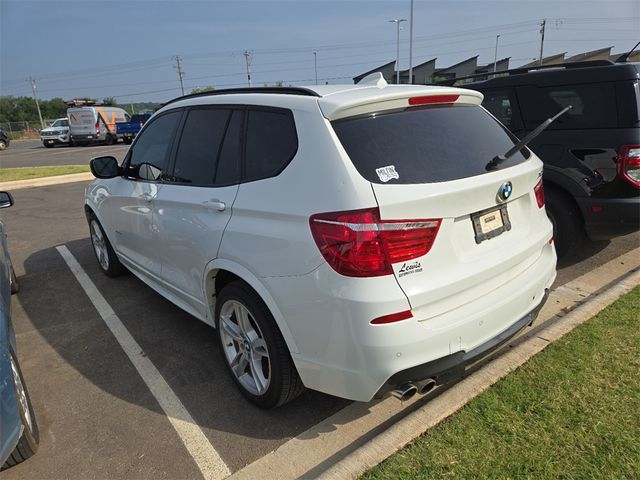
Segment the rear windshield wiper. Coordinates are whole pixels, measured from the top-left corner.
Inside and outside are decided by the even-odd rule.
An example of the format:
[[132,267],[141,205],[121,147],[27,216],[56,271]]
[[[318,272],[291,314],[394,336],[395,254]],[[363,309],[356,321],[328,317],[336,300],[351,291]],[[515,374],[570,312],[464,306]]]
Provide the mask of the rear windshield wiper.
[[536,137],[554,121],[573,107],[570,104],[554,116],[546,120],[540,125],[521,140],[503,155],[498,155],[491,160],[485,167],[487,171],[491,171],[497,169],[499,165],[515,154]]

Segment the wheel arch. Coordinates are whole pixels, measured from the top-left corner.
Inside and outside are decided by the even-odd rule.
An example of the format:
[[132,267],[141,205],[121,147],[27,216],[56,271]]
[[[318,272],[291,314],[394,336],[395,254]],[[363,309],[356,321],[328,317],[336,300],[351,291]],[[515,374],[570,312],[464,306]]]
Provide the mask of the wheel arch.
[[245,267],[229,260],[221,259],[215,259],[208,263],[205,269],[204,278],[204,286],[203,290],[208,300],[208,307],[210,310],[210,317],[215,325],[215,300],[217,293],[227,284],[235,280],[240,280],[247,284],[258,294],[273,316],[291,354],[298,353],[298,349],[282,313],[278,307],[273,297],[261,281],[249,270]]

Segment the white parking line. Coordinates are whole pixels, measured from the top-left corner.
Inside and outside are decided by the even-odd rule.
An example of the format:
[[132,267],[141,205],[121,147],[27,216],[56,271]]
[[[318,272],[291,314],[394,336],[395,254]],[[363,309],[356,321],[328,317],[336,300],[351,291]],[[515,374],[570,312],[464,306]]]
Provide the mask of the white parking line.
[[223,479],[231,474],[229,468],[212,445],[157,369],[147,357],[143,356],[142,349],[131,335],[66,246],[58,246],[57,249],[104,321],[162,408],[181,440],[199,468],[205,479],[210,480]]

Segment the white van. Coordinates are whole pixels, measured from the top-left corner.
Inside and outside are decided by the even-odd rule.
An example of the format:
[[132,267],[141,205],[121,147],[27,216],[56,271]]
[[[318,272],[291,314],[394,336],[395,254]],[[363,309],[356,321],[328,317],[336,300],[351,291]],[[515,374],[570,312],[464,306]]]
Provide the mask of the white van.
[[117,143],[118,139],[116,132],[116,122],[124,122],[129,121],[129,116],[127,112],[121,108],[108,106],[82,106],[80,107],[72,107],[67,110],[72,144],[79,145],[86,145],[90,143],[103,142],[109,145]]

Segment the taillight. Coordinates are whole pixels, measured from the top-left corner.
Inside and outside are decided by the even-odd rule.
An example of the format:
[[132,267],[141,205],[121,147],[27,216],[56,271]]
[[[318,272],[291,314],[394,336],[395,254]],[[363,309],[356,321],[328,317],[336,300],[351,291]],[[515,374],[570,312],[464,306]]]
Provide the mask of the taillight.
[[534,191],[538,207],[541,208],[543,207],[545,203],[544,190],[543,183],[542,179],[534,186]]
[[96,122],[95,125],[96,133],[99,134],[99,122]]
[[372,277],[393,274],[392,264],[411,260],[423,256],[429,252],[434,242],[441,223],[441,219],[417,220],[403,220],[381,221],[378,208],[316,214],[310,217],[311,232],[316,243],[324,258],[335,271],[345,276],[358,277]]
[[618,173],[625,179],[633,185],[640,188],[640,145],[626,145],[621,147],[620,148],[618,154]]

